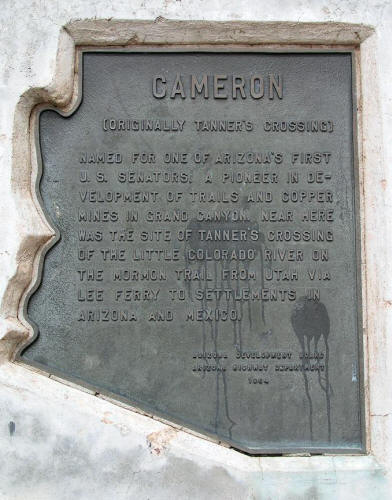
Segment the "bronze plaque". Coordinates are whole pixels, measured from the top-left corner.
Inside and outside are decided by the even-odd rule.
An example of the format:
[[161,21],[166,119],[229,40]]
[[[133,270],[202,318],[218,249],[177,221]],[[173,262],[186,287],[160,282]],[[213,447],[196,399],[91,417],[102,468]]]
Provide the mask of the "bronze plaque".
[[40,113],[38,126],[42,173],[37,189],[44,211],[58,235],[43,259],[40,281],[28,301],[26,314],[37,336],[19,356],[23,361],[229,444],[250,453],[363,452],[360,304],[355,155],[353,133],[352,53],[121,52],[86,52],[81,55],[81,102],[69,117],[49,108]]

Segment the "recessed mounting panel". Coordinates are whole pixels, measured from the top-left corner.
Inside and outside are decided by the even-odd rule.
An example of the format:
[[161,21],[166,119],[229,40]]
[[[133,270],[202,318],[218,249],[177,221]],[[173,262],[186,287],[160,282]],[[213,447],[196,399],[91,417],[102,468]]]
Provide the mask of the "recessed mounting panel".
[[43,260],[39,285],[28,301],[27,316],[37,335],[21,355],[21,360],[219,440],[250,453],[363,452],[363,424],[361,420],[361,361],[356,180],[353,132],[352,53],[151,52],[84,52],[81,59],[82,96],[78,108],[66,116],[51,108],[40,112],[37,134],[43,172],[37,188],[45,213],[58,234]]

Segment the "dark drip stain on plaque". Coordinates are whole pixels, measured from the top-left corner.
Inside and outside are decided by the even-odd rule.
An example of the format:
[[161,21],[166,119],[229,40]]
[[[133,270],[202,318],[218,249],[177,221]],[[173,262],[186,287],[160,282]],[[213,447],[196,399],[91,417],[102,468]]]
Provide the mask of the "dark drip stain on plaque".
[[251,454],[363,452],[361,372],[356,187],[353,129],[352,53],[138,53],[120,52],[84,52],[82,56],[82,99],[77,109],[68,117],[48,108],[39,115],[39,147],[43,171],[37,188],[45,213],[59,236],[44,257],[39,285],[28,301],[26,315],[36,331],[35,339],[20,355],[22,361],[219,440]]

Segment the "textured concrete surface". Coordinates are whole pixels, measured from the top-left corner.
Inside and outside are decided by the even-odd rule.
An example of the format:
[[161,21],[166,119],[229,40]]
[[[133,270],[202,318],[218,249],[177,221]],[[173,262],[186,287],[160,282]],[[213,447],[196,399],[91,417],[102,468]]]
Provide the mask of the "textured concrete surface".
[[[391,90],[392,60],[390,56],[392,8],[390,1],[319,0],[270,2],[264,1],[186,0],[116,1],[50,1],[4,0],[0,13],[0,110],[0,213],[2,233],[0,249],[0,292],[2,299],[0,386],[0,498],[11,499],[125,498],[158,499],[164,498],[271,499],[386,499],[391,497],[390,473],[392,469],[392,393],[390,389],[392,352],[391,341],[392,274],[389,259],[392,249],[389,211],[392,207],[390,164],[392,155]],[[29,143],[29,115],[34,104],[46,100],[59,105],[66,104],[72,97],[74,42],[135,42],[135,36],[146,36],[146,29],[100,22],[74,23],[75,19],[156,20],[160,28],[148,29],[149,36],[170,37],[170,29],[160,17],[176,20],[242,21],[267,21],[277,23],[260,28],[260,42],[350,43],[357,38],[361,43],[359,80],[361,206],[363,238],[367,422],[369,442],[369,457],[249,457],[120,407],[10,362],[9,354],[26,331],[20,309],[21,294],[31,280],[36,252],[50,236],[50,229],[37,210],[30,188],[35,166]],[[220,43],[228,43],[230,24],[210,33],[199,26],[199,43],[217,36]],[[232,26],[232,41],[245,36],[257,38],[257,27],[247,26],[244,33]],[[373,28],[361,27],[349,28],[346,23],[364,24]],[[315,22],[332,23],[319,27],[309,23]]]

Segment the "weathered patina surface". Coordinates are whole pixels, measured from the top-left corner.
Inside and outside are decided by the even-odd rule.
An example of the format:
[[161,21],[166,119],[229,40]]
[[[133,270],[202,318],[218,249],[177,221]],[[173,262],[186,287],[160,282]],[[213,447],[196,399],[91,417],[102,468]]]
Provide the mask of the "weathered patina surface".
[[42,158],[42,177],[39,187],[44,209],[59,237],[44,259],[41,284],[29,301],[28,314],[38,336],[22,354],[22,360],[81,383],[253,453],[363,451],[361,416],[356,226],[351,53],[266,54],[254,53],[90,53],[83,55],[83,99],[77,110],[67,118],[50,109],[40,114],[39,133]]

